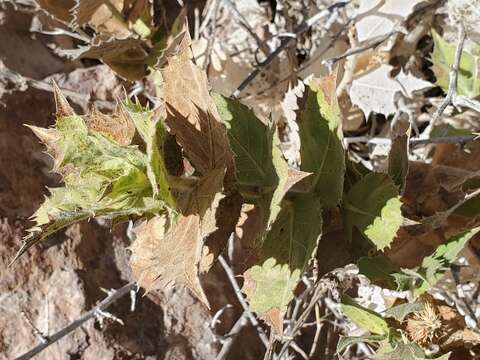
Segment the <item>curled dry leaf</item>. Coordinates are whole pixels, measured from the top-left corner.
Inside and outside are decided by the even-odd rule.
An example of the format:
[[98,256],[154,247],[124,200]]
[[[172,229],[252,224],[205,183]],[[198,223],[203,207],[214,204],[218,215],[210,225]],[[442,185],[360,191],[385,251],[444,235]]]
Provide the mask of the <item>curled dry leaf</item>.
[[90,45],[71,50],[59,50],[59,54],[75,59],[86,58],[99,59],[111,67],[117,74],[126,79],[132,81],[142,79],[147,73],[147,64],[149,57],[149,51],[143,40],[132,38],[118,39],[108,36],[103,35],[95,37]]
[[122,13],[125,0],[110,0],[106,1],[90,0],[76,0],[76,4],[71,11],[73,15],[73,23],[78,26],[83,26],[87,24],[94,28],[97,33],[107,34],[119,39],[122,38],[127,38],[131,33],[131,32],[124,16]]

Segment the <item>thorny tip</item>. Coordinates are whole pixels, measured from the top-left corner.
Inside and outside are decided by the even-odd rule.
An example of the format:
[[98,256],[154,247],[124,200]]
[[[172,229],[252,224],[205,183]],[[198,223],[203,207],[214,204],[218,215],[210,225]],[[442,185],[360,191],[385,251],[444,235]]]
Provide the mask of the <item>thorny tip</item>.
[[56,116],[59,117],[63,117],[74,116],[76,115],[73,109],[70,105],[55,81],[53,80],[52,79],[52,84],[54,95],[56,107]]

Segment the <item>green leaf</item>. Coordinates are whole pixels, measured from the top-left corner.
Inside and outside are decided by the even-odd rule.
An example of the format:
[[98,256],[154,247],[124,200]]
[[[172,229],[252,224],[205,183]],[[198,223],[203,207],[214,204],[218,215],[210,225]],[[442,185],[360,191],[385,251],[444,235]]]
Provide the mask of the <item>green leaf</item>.
[[400,322],[402,322],[409,313],[421,311],[424,307],[423,303],[419,302],[415,302],[413,303],[406,303],[395,306],[388,309],[383,313],[384,317],[391,317],[395,319]]
[[336,353],[340,353],[345,349],[350,346],[359,343],[373,343],[381,341],[385,339],[386,339],[386,335],[370,335],[366,336],[340,336],[340,338],[337,344]]
[[312,256],[322,229],[322,210],[320,200],[307,194],[298,194],[291,200],[285,200],[282,205],[282,209],[277,219],[274,223],[271,229],[267,234],[260,251],[260,257],[263,259],[274,257],[281,264],[287,263],[292,270],[297,269],[304,269]]
[[235,157],[236,173],[238,181],[243,184],[247,184],[253,186],[271,186],[276,183],[274,167],[272,160],[272,149],[274,133],[273,127],[269,128],[257,118],[251,109],[241,103],[237,100],[223,97],[219,95],[214,95],[214,99],[221,118],[228,130],[228,135]]
[[[250,269],[244,274],[254,282],[253,290],[247,294],[251,309],[256,312],[259,316],[264,317],[266,312],[275,311],[278,317],[283,317],[287,305],[293,297],[293,292],[303,272],[307,266],[316,248],[322,229],[322,211],[320,202],[318,198],[313,198],[307,194],[299,194],[291,200],[283,200],[282,209],[278,217],[267,234],[263,243],[259,250],[259,265],[260,263],[266,272],[270,267],[265,268],[265,264],[276,263],[276,267],[280,267],[285,275],[277,278],[272,275],[267,282],[255,281],[255,277],[251,275],[258,267],[257,265]],[[264,299],[261,303],[255,300],[259,298]],[[288,272],[288,281],[285,281],[285,277]],[[278,271],[275,267],[269,271]],[[272,293],[272,288],[277,291]],[[273,325],[278,328],[278,324]]]
[[417,272],[423,275],[424,280],[421,279],[414,292],[415,295],[419,295],[423,293],[436,283],[445,273],[449,269],[451,264],[456,258],[467,242],[480,231],[480,227],[475,228],[458,234],[450,238],[443,244],[438,247],[433,254],[423,259],[421,267]]
[[343,295],[341,301],[341,308],[343,313],[353,322],[357,325],[369,331],[373,334],[388,336],[389,328],[387,323],[379,314],[356,303],[353,299],[346,295]]
[[345,153],[342,142],[341,127],[341,117],[335,93],[335,80],[332,76],[311,81],[305,106],[299,116],[299,132],[301,143],[300,153],[301,157],[301,171],[314,173],[310,177],[304,180],[310,191],[319,196],[324,207],[329,208],[337,206],[340,202],[342,197],[345,168]]
[[391,275],[398,271],[384,255],[378,255],[374,257],[363,257],[358,260],[357,264],[359,268],[359,273],[364,275],[377,285],[391,289],[396,289],[396,283],[395,278]]
[[403,219],[401,212],[401,205],[400,196],[395,198],[389,199],[381,211],[381,216],[375,218],[373,224],[368,225],[364,233],[372,240],[379,250],[382,250],[390,245],[402,223]]
[[163,143],[165,139],[165,129],[162,121],[154,119],[154,111],[143,107],[138,101],[134,102],[128,100],[123,103],[127,113],[133,122],[138,132],[146,144],[146,154],[148,159],[147,166],[147,174],[153,190],[153,195],[157,196],[173,208],[175,207],[175,200],[170,190],[169,181],[167,177],[167,171],[163,159],[163,155],[160,151],[160,147]]
[[[434,49],[432,55],[433,70],[437,79],[436,83],[446,91],[448,90],[449,80],[449,74],[455,58],[456,45],[445,41],[436,31],[432,29],[432,35],[434,42]],[[458,94],[474,98],[480,95],[480,83],[478,73],[478,58],[468,51],[464,49],[462,52],[459,68],[457,83],[457,90]]]
[[245,281],[242,290],[247,296],[252,311],[256,312],[259,316],[270,324],[278,334],[282,334],[283,324],[283,316],[289,303],[293,298],[293,292],[291,289],[295,287],[301,274],[301,270],[295,270],[292,274],[288,264],[277,264],[274,258],[268,258],[263,264],[254,266],[247,271],[244,275]]
[[257,118],[252,110],[235,99],[226,98],[215,94],[214,99],[221,118],[226,125],[229,139],[235,158],[235,162],[237,181],[241,193],[247,201],[261,206],[265,213],[265,222],[269,228],[280,211],[280,203],[289,188],[309,174],[289,169],[279,147],[280,143],[276,127],[272,124],[266,125]]
[[344,211],[345,225],[350,237],[352,226],[355,226],[376,245],[377,249],[382,250],[390,245],[397,233],[403,221],[401,213],[401,203],[397,188],[389,176],[385,174],[375,173],[371,173],[365,176],[350,189],[344,200]]
[[[420,346],[414,343],[402,344],[404,343],[399,343],[394,349],[393,351],[386,353],[378,354],[373,358],[376,360],[426,360],[428,359]],[[433,359],[440,360],[448,360],[451,353],[449,353]]]

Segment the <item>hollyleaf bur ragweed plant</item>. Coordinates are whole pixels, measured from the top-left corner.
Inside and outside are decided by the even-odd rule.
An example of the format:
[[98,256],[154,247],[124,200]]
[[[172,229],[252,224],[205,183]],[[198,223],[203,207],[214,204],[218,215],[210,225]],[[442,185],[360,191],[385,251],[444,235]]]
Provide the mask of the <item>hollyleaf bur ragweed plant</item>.
[[[142,36],[133,43],[113,39],[114,49],[105,40],[93,45],[81,56],[91,55],[96,48],[103,51],[97,56],[126,78],[142,77],[147,66],[156,80],[157,94],[161,101],[155,109],[144,106],[136,99],[121,99],[114,114],[105,114],[95,109],[86,115],[77,115],[55,85],[56,123],[51,129],[29,126],[44,144],[53,161],[53,171],[62,176],[63,186],[49,189],[49,195],[32,217],[33,224],[15,259],[39,241],[75,222],[96,217],[107,219],[113,225],[130,219],[141,220],[135,228],[136,238],[131,247],[130,264],[138,284],[148,291],[176,286],[185,286],[208,307],[209,303],[200,281],[200,275],[208,271],[225,247],[241,215],[256,217],[257,228],[254,232],[242,289],[252,310],[278,334],[282,334],[285,314],[300,280],[317,253],[322,251],[322,236],[331,230],[332,223],[341,229],[351,245],[359,239],[376,253],[372,256],[358,260],[359,270],[374,283],[390,289],[411,291],[413,295],[420,296],[439,279],[463,247],[480,229],[474,228],[451,238],[441,246],[416,269],[398,269],[383,255],[408,220],[402,213],[402,200],[408,169],[408,135],[399,136],[393,143],[387,171],[382,173],[356,168],[343,146],[342,117],[336,97],[336,78],[334,74],[311,80],[297,114],[300,142],[300,166],[291,168],[282,154],[277,124],[260,120],[253,111],[236,99],[210,93],[206,73],[192,61],[191,42],[183,14],[174,25],[171,36],[156,47],[151,45],[155,35],[144,26],[149,17],[144,8],[130,23],[117,27],[113,17],[107,27],[95,23],[98,33],[136,32]],[[428,306],[423,300],[394,307],[384,314],[375,313],[346,296],[342,300],[343,313],[369,334],[359,337],[342,337],[337,348],[338,352],[357,342],[376,343],[380,348],[378,359],[426,359],[425,350],[409,339],[400,323],[413,314],[416,318],[435,318],[435,312],[423,313]],[[140,62],[119,61],[111,54],[132,54],[126,50],[138,46],[149,49]],[[85,2],[79,1],[73,19],[79,23],[96,21],[88,13]],[[172,171],[166,163],[175,158],[177,171]],[[181,152],[167,146],[174,139]],[[245,207],[256,210],[246,215]],[[188,164],[192,171],[185,171],[183,164]],[[113,15],[117,10],[107,7]]]

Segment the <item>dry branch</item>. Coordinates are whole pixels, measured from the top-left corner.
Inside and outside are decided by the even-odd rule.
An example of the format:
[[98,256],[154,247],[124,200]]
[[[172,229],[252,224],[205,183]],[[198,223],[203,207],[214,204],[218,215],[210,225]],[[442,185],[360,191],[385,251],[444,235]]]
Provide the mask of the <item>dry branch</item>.
[[128,293],[136,287],[136,282],[131,282],[112,292],[102,301],[99,304],[76,320],[71,323],[53,335],[46,337],[46,342],[43,342],[24,354],[16,358],[16,360],[26,360],[30,359],[45,349],[82,325],[87,321],[97,316],[99,312],[101,313],[113,303]]
[[[268,66],[283,50],[287,48],[296,37],[287,36],[283,38],[280,44],[273,52],[269,54],[265,60],[258,64],[257,68],[252,71],[241,83],[232,95],[234,97],[238,97],[241,92],[247,87],[249,83],[255,79],[260,73],[264,67]],[[331,14],[336,9],[344,7],[350,3],[350,0],[346,1],[340,1],[332,5],[316,14],[297,27],[294,32],[297,36],[303,33],[308,30],[308,29],[326,16]]]

